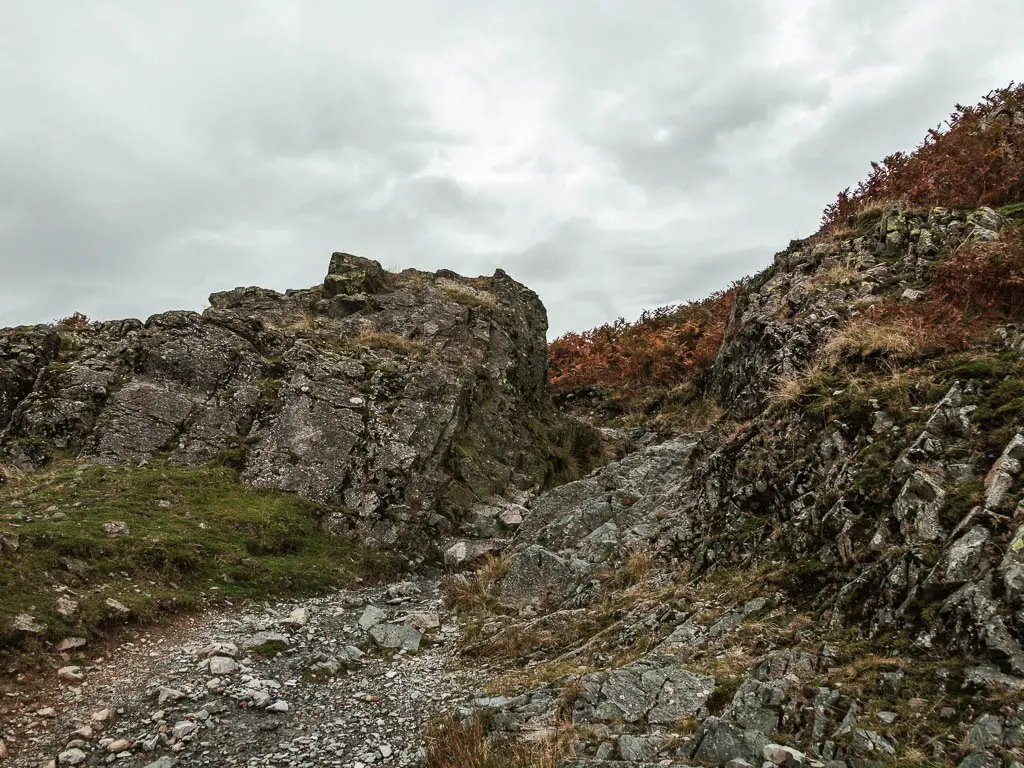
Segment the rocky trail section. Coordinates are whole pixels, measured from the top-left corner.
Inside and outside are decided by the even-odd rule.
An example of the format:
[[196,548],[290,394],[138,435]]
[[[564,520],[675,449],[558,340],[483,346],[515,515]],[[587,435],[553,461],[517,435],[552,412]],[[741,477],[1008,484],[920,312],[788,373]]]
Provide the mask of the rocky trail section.
[[[46,697],[24,702],[21,713],[5,715],[6,748],[12,752],[9,764],[21,768],[108,765],[155,768],[180,766],[335,766],[347,768],[421,765],[427,720],[477,686],[479,676],[453,659],[457,629],[438,599],[436,582],[416,581],[227,613],[215,612],[190,619],[175,632],[149,631],[112,652],[104,661],[88,665],[70,659]],[[9,693],[5,703],[9,712],[17,706]]]

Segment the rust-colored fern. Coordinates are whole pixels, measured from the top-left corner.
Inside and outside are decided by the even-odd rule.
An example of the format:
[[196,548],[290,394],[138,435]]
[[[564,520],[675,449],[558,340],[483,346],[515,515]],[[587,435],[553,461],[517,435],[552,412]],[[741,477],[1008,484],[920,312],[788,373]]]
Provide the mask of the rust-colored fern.
[[644,312],[636,322],[630,323],[622,319],[584,332],[569,332],[550,344],[550,381],[553,389],[563,391],[588,387],[621,388],[656,385],[671,386],[687,375],[706,366],[715,356],[721,344],[736,292],[735,286],[728,291],[717,293],[703,300]]
[[871,173],[852,191],[848,187],[823,211],[822,226],[827,229],[837,229],[843,226],[866,205],[876,201],[899,200],[913,206],[975,207],[1013,202],[1024,199],[1024,86],[1011,83],[1008,87],[990,92],[979,104],[969,107],[958,104],[945,126],[929,130],[925,139],[912,154],[897,152],[872,165]]

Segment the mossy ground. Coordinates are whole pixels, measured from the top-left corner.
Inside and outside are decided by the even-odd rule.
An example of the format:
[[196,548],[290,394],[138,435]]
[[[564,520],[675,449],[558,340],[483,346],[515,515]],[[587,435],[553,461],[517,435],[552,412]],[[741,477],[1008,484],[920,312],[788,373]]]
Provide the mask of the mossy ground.
[[[126,621],[147,622],[163,612],[193,608],[212,598],[260,598],[318,593],[354,583],[357,578],[383,576],[395,569],[389,559],[320,530],[321,509],[292,495],[239,485],[232,470],[222,467],[183,467],[157,462],[145,467],[92,465],[66,460],[34,473],[8,471],[0,490],[0,535],[17,535],[18,549],[0,554],[0,655],[72,635],[94,637]],[[14,616],[26,612],[48,627],[44,635],[28,642],[6,630]],[[56,610],[61,595],[78,602],[78,611],[66,618]],[[130,532],[123,536],[108,536],[102,523],[125,522]],[[120,616],[105,603],[111,597],[131,609],[129,617]]]

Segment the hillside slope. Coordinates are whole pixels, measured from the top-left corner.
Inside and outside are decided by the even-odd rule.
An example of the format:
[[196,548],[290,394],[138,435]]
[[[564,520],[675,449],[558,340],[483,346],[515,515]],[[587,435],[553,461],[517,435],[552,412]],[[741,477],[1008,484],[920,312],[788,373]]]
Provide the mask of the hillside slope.
[[[528,739],[517,764],[614,765],[918,765],[1015,766],[1024,756],[1024,360],[1024,234],[1016,219],[1022,206],[952,207],[876,199],[868,189],[846,219],[836,221],[832,207],[821,232],[776,254],[773,266],[737,287],[717,355],[677,380],[690,399],[717,417],[707,429],[662,441],[536,499],[505,554],[470,577],[453,577],[448,594],[470,628],[464,654],[515,667],[437,732],[434,765],[506,764],[460,761],[453,742],[469,752],[490,741]],[[1024,120],[1017,89],[988,112],[970,113],[971,130],[995,130],[995,145],[1012,154]],[[605,383],[614,394],[623,378]]]
[[463,278],[450,271],[389,273],[369,259],[335,253],[323,285],[284,293],[246,287],[212,295],[205,312],[166,312],[147,319],[90,323],[78,315],[54,325],[0,330],[0,649],[50,647],[69,633],[89,635],[128,620],[150,619],[159,609],[195,606],[205,594],[256,595],[320,590],[431,560],[470,509],[504,495],[517,500],[600,457],[601,445],[593,430],[573,424],[554,411],[546,394],[546,311],[535,294],[499,270],[491,278]]

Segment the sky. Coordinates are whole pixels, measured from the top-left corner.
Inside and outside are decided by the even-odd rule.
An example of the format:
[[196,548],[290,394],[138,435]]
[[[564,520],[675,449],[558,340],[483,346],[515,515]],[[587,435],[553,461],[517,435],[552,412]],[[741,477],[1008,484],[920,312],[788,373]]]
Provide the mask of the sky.
[[452,269],[466,275],[490,275],[498,266],[539,293],[548,309],[551,336],[703,296],[765,266],[792,239],[814,233],[824,205],[867,173],[870,162],[898,149],[911,149],[954,108],[1024,75],[1024,4],[1017,0],[492,0],[108,0],[3,0],[0,11],[0,326],[54,321],[79,310],[95,320],[146,316],[170,309],[203,309],[209,293],[247,284],[283,290],[319,283],[334,250],[374,258],[387,268]]

